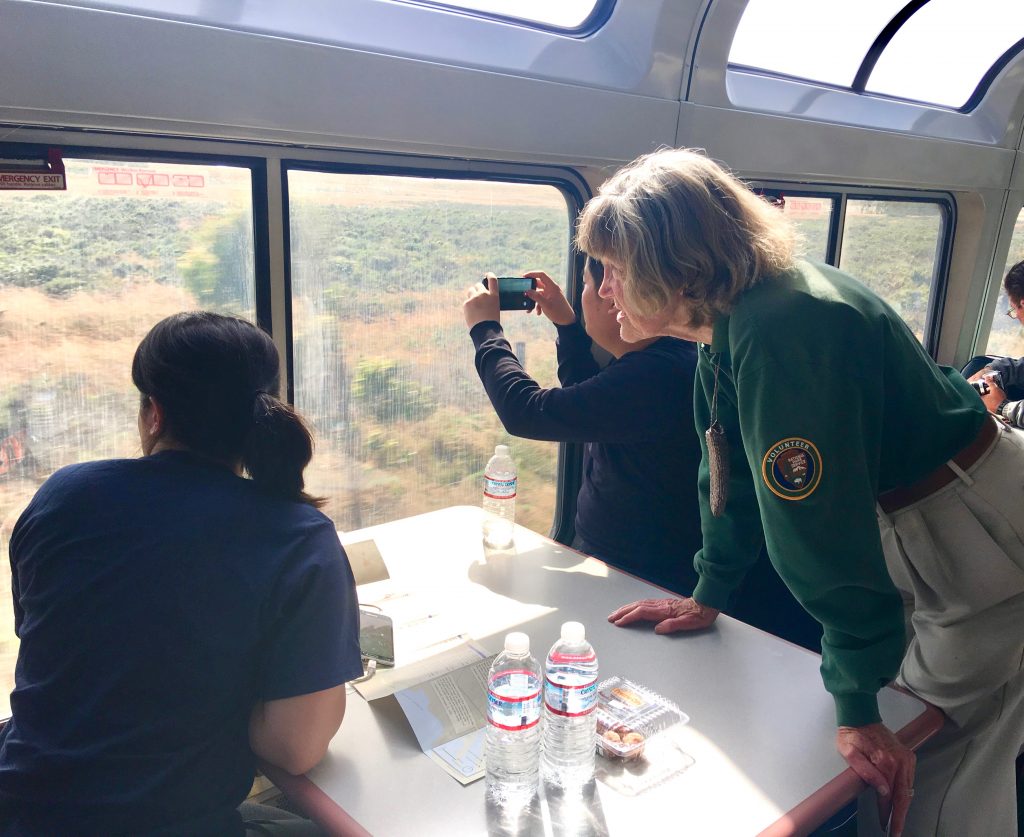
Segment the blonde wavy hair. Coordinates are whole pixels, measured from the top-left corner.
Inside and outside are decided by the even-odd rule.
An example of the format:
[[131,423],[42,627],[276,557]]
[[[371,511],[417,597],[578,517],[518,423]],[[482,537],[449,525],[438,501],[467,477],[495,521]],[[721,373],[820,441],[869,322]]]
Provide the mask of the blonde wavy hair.
[[584,208],[577,223],[577,247],[588,255],[618,263],[623,269],[623,292],[627,301],[641,316],[652,317],[670,306],[674,297],[681,296],[692,317],[688,325],[705,326],[732,310],[738,297],[762,278],[792,266],[797,236],[783,213],[752,192],[745,184],[697,149],[668,149],[641,156],[611,177]]

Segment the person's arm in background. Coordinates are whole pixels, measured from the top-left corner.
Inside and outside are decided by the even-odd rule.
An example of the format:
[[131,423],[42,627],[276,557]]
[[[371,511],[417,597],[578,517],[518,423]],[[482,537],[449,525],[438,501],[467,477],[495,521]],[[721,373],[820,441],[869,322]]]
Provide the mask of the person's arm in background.
[[1024,389],[1024,358],[996,358],[985,367],[969,377],[969,382],[984,380],[988,385],[989,391],[980,397],[989,411],[1002,418],[1011,425],[1020,428],[1024,428],[1024,400],[1010,400],[1006,394],[1009,388]]
[[1001,357],[993,360],[976,375],[970,378],[974,380],[988,372],[996,372],[999,376],[998,384],[1005,390],[1011,387],[1024,387],[1024,358],[1017,358]]
[[545,315],[557,328],[556,352],[558,363],[557,374],[562,387],[578,384],[597,375],[601,368],[591,352],[592,340],[580,322],[574,310],[557,284],[543,271],[533,271],[523,274],[527,277],[536,279],[537,288],[527,294],[536,302],[535,313]]
[[276,585],[267,628],[268,641],[260,677],[261,700],[252,709],[249,724],[250,746],[256,756],[294,775],[305,773],[321,760],[343,719],[346,705],[345,683],[363,674],[358,639],[358,606],[352,572],[333,526],[325,519],[306,539]]
[[[463,309],[476,350],[476,366],[489,398],[505,429],[512,435],[545,441],[626,443],[648,441],[661,430],[675,427],[675,419],[685,410],[689,411],[692,395],[692,364],[687,371],[679,361],[646,352],[631,353],[583,382],[566,387],[542,388],[523,368],[504,336],[498,318],[498,295],[479,284],[469,290]],[[666,386],[673,379],[679,379],[679,387]]]

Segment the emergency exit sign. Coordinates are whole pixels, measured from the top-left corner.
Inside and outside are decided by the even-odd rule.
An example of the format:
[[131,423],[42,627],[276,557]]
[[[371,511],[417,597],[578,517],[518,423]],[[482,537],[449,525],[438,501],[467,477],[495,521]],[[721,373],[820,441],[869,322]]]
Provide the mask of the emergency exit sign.
[[66,190],[65,174],[61,173],[46,173],[4,170],[0,169],[0,191],[7,190]]
[[8,159],[0,158],[0,191],[27,190],[42,190],[46,191],[67,190],[65,168],[60,148],[50,148],[43,154],[37,152],[29,153],[24,156],[18,155]]

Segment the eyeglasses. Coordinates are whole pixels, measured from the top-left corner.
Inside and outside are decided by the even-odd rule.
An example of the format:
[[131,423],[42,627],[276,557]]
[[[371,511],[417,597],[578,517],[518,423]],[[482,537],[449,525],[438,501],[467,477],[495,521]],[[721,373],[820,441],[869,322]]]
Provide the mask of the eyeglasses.
[[1019,319],[1018,307],[1022,304],[1018,302],[1015,304],[1011,303],[1011,307],[1005,312],[1008,317],[1015,320]]

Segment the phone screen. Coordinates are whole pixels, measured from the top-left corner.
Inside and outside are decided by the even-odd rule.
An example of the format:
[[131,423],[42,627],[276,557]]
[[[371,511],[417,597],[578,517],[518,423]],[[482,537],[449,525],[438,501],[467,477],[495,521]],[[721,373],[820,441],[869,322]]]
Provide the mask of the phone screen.
[[[521,277],[499,277],[499,304],[500,310],[524,310],[529,311],[534,309],[535,305],[534,301],[525,295],[525,291],[536,289],[536,279]],[[486,277],[483,284],[488,285]]]
[[364,657],[376,660],[380,665],[394,666],[394,647],[393,624],[390,617],[377,611],[360,607],[360,620],[359,641],[361,653]]

